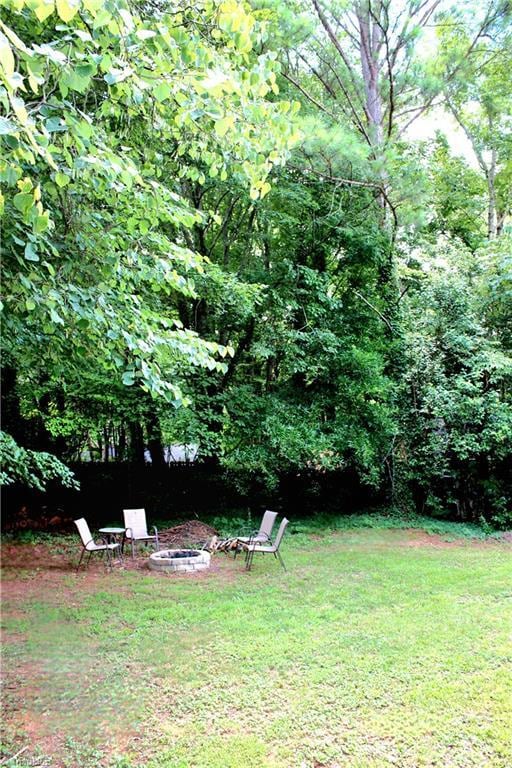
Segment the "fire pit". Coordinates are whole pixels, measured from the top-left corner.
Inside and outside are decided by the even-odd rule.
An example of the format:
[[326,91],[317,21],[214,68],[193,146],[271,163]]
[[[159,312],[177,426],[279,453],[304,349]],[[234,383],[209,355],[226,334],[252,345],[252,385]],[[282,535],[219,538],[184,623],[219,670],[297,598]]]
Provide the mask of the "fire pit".
[[210,566],[210,553],[202,550],[176,549],[169,549],[151,553],[149,560],[149,566],[152,570],[164,572],[180,572],[204,570]]

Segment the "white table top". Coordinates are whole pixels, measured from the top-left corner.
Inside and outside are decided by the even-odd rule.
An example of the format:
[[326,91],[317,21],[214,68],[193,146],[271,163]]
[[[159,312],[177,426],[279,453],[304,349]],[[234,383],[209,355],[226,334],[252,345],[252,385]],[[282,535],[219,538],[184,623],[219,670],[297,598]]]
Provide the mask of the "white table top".
[[101,533],[109,533],[114,534],[119,533],[124,533],[126,529],[122,527],[104,527],[99,529],[100,534]]

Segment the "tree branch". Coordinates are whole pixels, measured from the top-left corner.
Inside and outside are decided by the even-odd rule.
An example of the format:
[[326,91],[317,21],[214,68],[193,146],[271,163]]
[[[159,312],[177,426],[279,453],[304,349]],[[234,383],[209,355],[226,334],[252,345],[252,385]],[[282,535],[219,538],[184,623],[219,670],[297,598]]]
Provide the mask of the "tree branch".
[[[504,11],[502,6],[491,15],[489,11],[466,51],[454,68],[444,76],[444,85],[450,82],[457,73],[464,62],[470,56],[481,37],[484,35],[490,24],[501,16]],[[399,138],[415,120],[428,109],[432,106],[432,104],[439,94],[439,92],[434,94],[420,110],[403,126],[398,135]]]
[[312,103],[319,109],[326,114],[335,122],[337,122],[336,117],[322,104],[310,94],[292,77],[288,73],[282,72],[283,76],[291,83]]
[[[312,0],[318,16],[328,36],[338,52],[348,72],[356,93],[359,93],[357,79],[351,64],[342,47],[328,20],[320,6],[317,0]],[[366,114],[366,108],[362,105],[365,112]]]
[[352,292],[359,298],[368,306],[373,310],[386,326],[392,335],[394,332],[393,327],[388,319],[368,300],[358,291],[352,287]]
[[305,169],[298,166],[294,166],[293,164],[287,163],[287,167],[292,168],[303,173],[307,171],[312,173],[317,176],[331,182],[356,186],[377,190],[382,193],[382,189],[381,185],[375,183],[334,176],[331,174],[327,174],[319,171],[313,168]]

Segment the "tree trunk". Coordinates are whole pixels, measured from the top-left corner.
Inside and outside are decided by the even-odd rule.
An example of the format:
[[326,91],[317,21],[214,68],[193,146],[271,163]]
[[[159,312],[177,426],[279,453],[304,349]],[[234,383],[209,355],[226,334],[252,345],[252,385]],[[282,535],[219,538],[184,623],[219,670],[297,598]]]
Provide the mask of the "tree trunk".
[[130,457],[132,461],[138,464],[144,465],[145,461],[144,454],[144,437],[142,427],[139,422],[132,421],[128,423],[128,427],[130,438]]
[[126,432],[123,424],[121,424],[119,428],[118,435],[118,454],[117,458],[120,462],[124,461],[125,457],[127,444],[126,437]]
[[494,147],[491,151],[491,160],[486,174],[488,190],[488,236],[489,240],[496,239],[498,233],[497,212],[497,206],[495,182],[496,172],[496,151]]
[[361,65],[365,90],[366,110],[366,118],[368,123],[370,138],[376,147],[381,147],[383,140],[382,113],[382,101],[379,86],[379,72],[380,68],[378,57],[382,39],[382,30],[373,20],[368,2],[362,2],[357,9],[357,15],[359,26]]
[[154,401],[151,400],[148,409],[148,415],[146,419],[146,428],[148,436],[148,449],[150,454],[153,467],[164,467],[165,463],[163,442],[159,419]]
[[23,443],[24,437],[23,419],[21,415],[19,399],[16,390],[16,369],[5,362],[1,369],[1,388],[2,410],[2,429],[8,433],[19,443]]

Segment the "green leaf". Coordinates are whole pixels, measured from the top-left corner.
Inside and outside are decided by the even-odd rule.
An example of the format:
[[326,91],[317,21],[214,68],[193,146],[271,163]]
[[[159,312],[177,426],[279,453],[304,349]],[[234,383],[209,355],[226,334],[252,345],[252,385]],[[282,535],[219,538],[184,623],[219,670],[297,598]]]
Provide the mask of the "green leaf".
[[62,132],[67,130],[66,125],[64,121],[59,117],[52,117],[45,121],[45,127],[47,131],[51,133],[54,132]]
[[29,261],[37,262],[39,261],[39,257],[34,247],[33,243],[29,241],[26,243],[24,253],[25,258]]
[[61,316],[57,313],[55,309],[51,308],[50,311],[50,317],[52,321],[53,322],[60,325],[64,325],[64,322]]
[[6,76],[9,77],[14,73],[15,67],[15,61],[9,41],[4,34],[0,32],[0,64],[2,67]]
[[70,21],[76,14],[78,10],[78,6],[72,3],[67,0],[56,0],[56,9],[59,16],[66,23]]
[[225,135],[234,125],[234,118],[231,116],[227,116],[215,122],[215,131],[217,135],[221,137]]
[[261,187],[260,195],[262,199],[271,189],[271,185],[267,182],[264,182]]
[[162,102],[166,100],[170,96],[171,92],[170,86],[166,82],[162,82],[152,91],[157,101]]
[[85,93],[91,81],[91,76],[81,76],[78,71],[75,69],[66,72],[59,81],[61,85],[63,85],[73,91],[80,93]]
[[122,70],[113,68],[104,76],[104,80],[110,85],[122,82],[133,74],[133,68],[127,67]]
[[48,229],[49,223],[49,214],[50,213],[46,212],[41,215],[37,216],[34,223],[34,231],[36,234],[40,234]]
[[132,386],[135,382],[134,372],[132,371],[125,371],[122,376],[122,381],[125,386]]
[[61,172],[57,172],[55,175],[55,181],[60,188],[62,188],[68,185],[70,181],[70,178],[65,173]]
[[33,194],[29,193],[19,193],[14,196],[13,201],[14,206],[21,212],[25,214],[29,211],[34,202]]
[[54,8],[54,4],[53,0],[50,0],[50,2],[46,2],[45,0],[36,0],[35,7],[34,11],[39,21],[42,22],[49,16],[53,13]]

